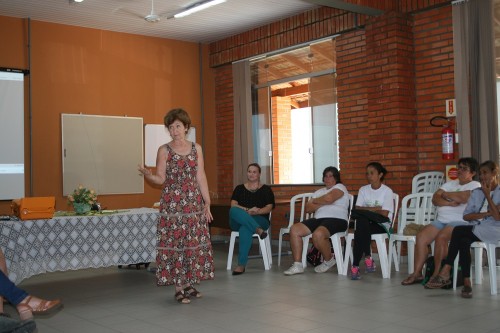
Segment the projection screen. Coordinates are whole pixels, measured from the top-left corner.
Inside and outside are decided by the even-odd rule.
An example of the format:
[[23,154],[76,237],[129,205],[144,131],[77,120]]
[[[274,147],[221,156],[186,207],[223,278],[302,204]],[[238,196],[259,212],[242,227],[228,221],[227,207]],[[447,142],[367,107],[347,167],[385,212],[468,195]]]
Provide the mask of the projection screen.
[[24,75],[21,71],[0,69],[0,200],[7,200],[25,197],[24,146]]

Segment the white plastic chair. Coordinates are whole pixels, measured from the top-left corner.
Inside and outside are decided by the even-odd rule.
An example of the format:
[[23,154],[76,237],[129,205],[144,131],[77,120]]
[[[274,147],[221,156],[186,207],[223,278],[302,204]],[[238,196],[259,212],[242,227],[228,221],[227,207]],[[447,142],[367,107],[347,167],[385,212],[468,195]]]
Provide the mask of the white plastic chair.
[[440,188],[444,181],[444,172],[432,171],[430,172],[425,172],[415,175],[412,180],[412,194],[424,192],[431,193],[435,192]]
[[[431,171],[429,172],[425,172],[415,175],[412,180],[412,190],[411,194],[422,193],[435,193],[441,186],[444,182],[444,173],[437,171]],[[412,199],[406,211],[406,218],[407,224],[413,223],[415,218],[414,216],[415,204]]]
[[[252,237],[258,239],[260,252],[262,256],[265,270],[269,270],[272,264],[271,236],[271,223],[267,231],[268,235],[265,239],[260,239],[260,236],[256,233],[253,234]],[[232,231],[231,233],[229,249],[226,269],[229,270],[231,269],[233,255],[236,238],[239,237],[239,231]],[[272,211],[269,216],[269,221],[271,222],[271,217]]]
[[[334,251],[336,262],[338,274],[342,274],[343,270],[343,260],[341,238],[346,237],[348,232],[348,224],[345,231],[339,232],[332,235],[330,237]],[[312,237],[312,234],[302,237],[303,241],[302,263],[304,268],[308,267],[307,266],[307,253],[309,241]],[[350,219],[351,211],[353,207],[354,197],[352,194],[349,194],[349,202],[348,217],[347,222]]]
[[[409,222],[408,216],[408,212],[411,208],[412,215],[411,222],[422,225],[426,225],[432,223],[435,208],[432,202],[433,193],[422,192],[418,193],[413,193],[408,195],[403,198],[401,206],[401,217],[398,224],[398,232],[391,235],[389,239],[389,279],[391,274],[391,266],[393,259],[394,261],[396,271],[399,271],[399,265],[401,249],[401,242],[407,242],[408,252],[408,273],[412,275],[414,266],[414,251],[416,239],[416,236],[404,235],[403,230]],[[397,250],[394,249],[395,242],[397,242]],[[412,203],[416,206],[411,207]]]
[[494,244],[486,244],[487,254],[488,260],[488,264],[490,280],[490,285],[491,295],[496,295],[497,293],[497,279],[496,252],[496,248],[500,246],[500,241]]
[[290,229],[295,222],[296,218],[295,219],[296,213],[296,205],[300,203],[300,214],[297,219],[297,222],[300,222],[310,217],[305,211],[306,202],[312,198],[313,193],[301,193],[303,194],[298,194],[292,197],[290,201],[289,222],[288,226],[284,228],[280,228],[279,237],[278,262],[278,266],[280,266],[281,259],[282,245],[283,235],[290,233]]
[[[475,253],[474,262],[474,284],[482,284],[482,259],[483,249],[487,249],[487,245],[482,242],[475,242],[471,244],[471,250],[474,249],[474,255]],[[457,254],[454,263],[453,270],[454,268],[453,281],[453,289],[456,290],[457,286],[457,281],[459,261],[459,254]],[[495,269],[496,271],[496,266]]]
[[[389,278],[390,269],[389,271],[388,253],[386,245],[386,241],[389,237],[387,233],[383,233],[381,234],[374,234],[371,236],[371,240],[376,242],[377,249],[383,278]],[[351,244],[354,239],[354,233],[349,233],[346,239],[346,250],[344,258],[343,269],[342,275],[347,275],[349,259],[352,266],[353,257]],[[391,228],[393,228],[398,213],[399,201],[399,195],[393,192],[394,212],[392,218],[391,224]]]

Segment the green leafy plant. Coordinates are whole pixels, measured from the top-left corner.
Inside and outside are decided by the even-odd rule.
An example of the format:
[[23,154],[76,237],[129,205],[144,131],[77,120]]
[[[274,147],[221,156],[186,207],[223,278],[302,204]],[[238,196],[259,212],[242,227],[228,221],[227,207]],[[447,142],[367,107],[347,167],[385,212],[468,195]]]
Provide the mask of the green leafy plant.
[[68,202],[71,206],[75,203],[80,203],[87,204],[91,206],[95,203],[97,202],[97,195],[93,189],[89,189],[80,185],[75,189],[72,194],[68,195]]

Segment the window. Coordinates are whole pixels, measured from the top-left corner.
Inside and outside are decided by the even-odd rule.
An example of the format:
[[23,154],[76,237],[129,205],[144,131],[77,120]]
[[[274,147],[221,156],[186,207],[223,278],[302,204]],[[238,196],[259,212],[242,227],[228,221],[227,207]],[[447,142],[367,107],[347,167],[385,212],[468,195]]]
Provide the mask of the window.
[[338,164],[337,99],[336,95],[335,52],[335,39],[329,39],[314,44],[251,61],[252,89],[252,122],[254,155],[262,168],[261,180],[271,184],[301,184],[322,183],[322,173],[325,167]]

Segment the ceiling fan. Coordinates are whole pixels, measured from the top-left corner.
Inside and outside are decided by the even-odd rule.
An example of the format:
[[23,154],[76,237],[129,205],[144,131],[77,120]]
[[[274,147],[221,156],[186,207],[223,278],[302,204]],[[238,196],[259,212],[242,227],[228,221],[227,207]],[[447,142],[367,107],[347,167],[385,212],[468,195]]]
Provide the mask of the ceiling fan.
[[156,13],[154,7],[154,0],[151,0],[151,10],[149,14],[145,16],[134,11],[121,7],[114,11],[120,11],[134,16],[143,19],[148,22],[152,23],[156,23],[160,21],[163,18],[169,18],[169,17],[168,13]]

